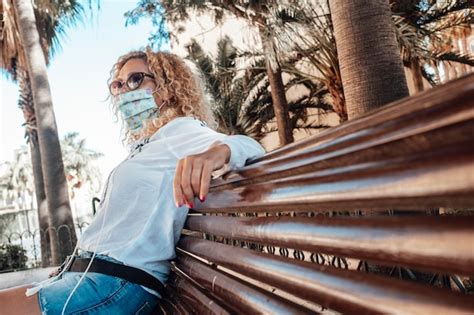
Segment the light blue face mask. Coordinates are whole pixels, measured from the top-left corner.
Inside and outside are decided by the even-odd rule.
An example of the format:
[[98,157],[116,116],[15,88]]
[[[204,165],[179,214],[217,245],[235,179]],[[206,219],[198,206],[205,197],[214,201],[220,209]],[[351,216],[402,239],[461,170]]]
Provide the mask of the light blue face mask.
[[117,96],[115,103],[120,113],[122,118],[126,123],[128,127],[131,131],[137,131],[143,126],[143,122],[155,115],[158,116],[160,108],[157,107],[153,96],[154,92],[150,89],[140,89],[138,90],[130,91]]

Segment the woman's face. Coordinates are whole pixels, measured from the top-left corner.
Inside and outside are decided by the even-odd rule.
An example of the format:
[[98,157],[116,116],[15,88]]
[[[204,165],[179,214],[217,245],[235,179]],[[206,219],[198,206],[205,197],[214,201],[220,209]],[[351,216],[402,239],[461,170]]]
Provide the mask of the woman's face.
[[[147,64],[143,59],[136,58],[128,60],[120,70],[115,80],[119,80],[123,82],[127,82],[126,81],[132,73],[143,72],[148,74],[152,74],[149,69]],[[150,89],[155,92],[156,86],[154,79],[147,76],[145,76],[142,83],[137,89]],[[162,104],[162,99],[158,93],[154,93],[155,102],[158,106]],[[125,93],[129,91],[127,84],[124,84],[120,90],[120,94]]]

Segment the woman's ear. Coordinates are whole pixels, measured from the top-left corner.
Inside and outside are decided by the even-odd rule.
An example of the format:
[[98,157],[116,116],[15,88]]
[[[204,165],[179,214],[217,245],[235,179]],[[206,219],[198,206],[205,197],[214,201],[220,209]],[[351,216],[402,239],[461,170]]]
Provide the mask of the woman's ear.
[[161,97],[163,102],[169,102],[171,97],[171,96],[167,89],[162,89],[162,91],[160,93],[160,97]]

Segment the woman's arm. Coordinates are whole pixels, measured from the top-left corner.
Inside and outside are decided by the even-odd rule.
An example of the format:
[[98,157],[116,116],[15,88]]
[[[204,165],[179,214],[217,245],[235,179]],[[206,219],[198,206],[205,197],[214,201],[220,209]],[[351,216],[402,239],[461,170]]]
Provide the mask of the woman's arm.
[[208,194],[212,172],[218,170],[227,165],[232,169],[244,166],[247,159],[253,157],[261,155],[265,153],[263,147],[257,142],[249,137],[238,135],[228,136],[219,140],[214,143],[205,151],[201,153],[187,156],[179,160],[177,164],[173,187],[175,201],[177,206],[180,207],[185,204],[189,207],[193,207],[193,203],[194,197],[197,197],[203,202]]

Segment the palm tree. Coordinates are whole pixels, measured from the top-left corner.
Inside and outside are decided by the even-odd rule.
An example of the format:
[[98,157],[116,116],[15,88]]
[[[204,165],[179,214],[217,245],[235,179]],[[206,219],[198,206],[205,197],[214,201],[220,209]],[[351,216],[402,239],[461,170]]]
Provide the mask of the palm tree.
[[474,66],[474,58],[455,49],[451,42],[452,35],[459,32],[464,33],[471,28],[474,11],[467,0],[448,1],[444,2],[419,0],[391,1],[394,20],[402,57],[404,65],[412,70],[411,71],[416,92],[423,91],[423,77],[433,86],[441,82],[438,70],[438,65],[446,63],[458,63],[464,65]]
[[[265,14],[267,25],[273,36],[272,46],[279,58],[281,70],[287,73],[296,73],[318,84],[322,83],[332,96],[332,107],[339,116],[341,122],[347,120],[347,113],[331,17],[328,4],[324,1],[315,0],[310,2],[302,2],[295,6],[290,2],[263,2],[268,10]],[[461,55],[452,50],[438,44],[442,30],[463,27],[472,20],[473,14],[465,14],[472,11],[466,9],[467,0],[450,1],[448,7],[437,7],[436,1],[418,0],[409,0],[399,1],[391,0],[392,18],[396,28],[398,43],[404,66],[411,69],[417,86],[421,88],[421,75],[433,85],[440,81],[436,77],[437,65],[444,62],[458,62],[473,65],[472,57]],[[126,14],[127,22],[135,22],[142,16],[151,16],[159,31],[151,37],[151,41],[176,36],[178,34],[167,34],[163,27],[164,23],[163,16],[172,24],[189,19],[188,9],[192,8],[199,12],[211,14],[219,24],[227,9],[220,8],[221,1],[211,3],[207,1],[186,2],[141,0],[137,8]],[[250,14],[256,7],[251,2],[242,3],[238,1],[236,4]],[[283,59],[291,59],[295,53],[301,57],[292,59],[296,62],[289,69]],[[175,31],[179,33],[182,29],[178,27]]]
[[[61,141],[61,145],[62,153],[65,158],[64,163],[68,185],[68,189],[73,202],[77,190],[87,188],[92,192],[97,193],[100,188],[101,175],[94,163],[102,154],[89,149],[85,145],[85,139],[78,139],[79,134],[76,132],[72,132],[65,135]],[[22,147],[16,150],[13,162],[7,162],[3,174],[0,174],[0,196],[5,199],[10,200],[20,209],[29,209],[34,206],[26,203],[32,201],[35,193],[32,166],[32,160],[29,156],[28,151],[26,147]],[[43,248],[42,246],[41,250],[42,258],[44,258],[44,250],[51,251],[49,247]],[[40,237],[44,232],[40,226]]]
[[397,42],[395,30],[391,18],[391,13],[388,0],[348,1],[342,1],[329,0],[341,74],[348,115],[349,119],[353,119],[374,109],[408,95],[408,89]]
[[[23,111],[25,119],[25,136],[30,147],[35,183],[37,206],[40,230],[52,232],[41,235],[42,263],[44,267],[52,263],[50,255],[51,249],[50,236],[55,240],[56,236],[49,227],[51,226],[51,215],[48,208],[44,186],[43,172],[41,166],[41,157],[38,140],[35,110],[31,88],[29,74],[26,63],[25,53],[19,36],[18,25],[12,0],[0,0],[0,13],[3,17],[2,36],[0,40],[2,44],[2,52],[0,60],[0,68],[4,70],[4,73],[19,84],[20,88],[19,107]],[[64,34],[66,26],[70,26],[82,17],[83,11],[82,6],[75,0],[69,1],[41,1],[36,4],[34,10],[37,28],[39,32],[41,45],[47,63],[56,50],[60,47],[59,38]]]
[[8,164],[6,174],[2,178],[4,194],[8,199],[13,200],[14,204],[20,209],[27,209],[32,208],[32,204],[27,202],[32,201],[34,193],[34,189],[33,176],[31,164],[26,147],[23,147],[15,151],[14,160]]
[[[218,1],[175,1],[171,0],[163,1],[157,1],[141,0],[137,6],[137,8],[127,13],[127,23],[135,23],[141,17],[147,14],[151,16],[154,24],[158,26],[158,35],[162,36],[168,33],[164,30],[166,22],[173,24],[185,20],[189,18],[188,12],[193,10],[199,13],[213,13],[217,23],[221,22],[225,12],[247,21],[257,28],[264,54],[267,74],[271,89],[271,94],[279,136],[280,144],[283,145],[294,141],[290,120],[288,108],[288,102],[285,94],[280,61],[274,47],[272,32],[271,26],[267,22],[267,14],[269,10],[268,6],[274,3],[270,1],[230,1],[226,0]],[[161,15],[159,19],[155,18],[157,14]],[[156,39],[157,35],[151,38]]]
[[[34,177],[39,225],[41,231],[48,231],[49,223],[48,219],[49,215],[44,187],[43,174],[41,168],[41,156],[39,151],[38,140],[36,130],[36,122],[30,84],[23,50],[17,30],[17,25],[13,11],[14,10],[10,0],[2,0],[0,3],[0,12],[4,23],[2,26],[2,36],[0,40],[2,44],[2,52],[0,60],[0,68],[5,71],[4,73],[19,84],[20,89],[19,106],[23,112],[25,117],[25,136],[29,144],[30,148]],[[50,241],[48,233],[41,233],[40,238],[42,257],[42,263],[43,267],[49,266],[51,261],[50,252]],[[48,49],[44,45],[42,49]]]
[[[249,89],[255,88],[254,82],[250,88],[245,76],[237,77],[236,60],[238,56],[237,50],[232,44],[232,42],[227,36],[218,42],[218,48],[216,57],[214,59],[203,51],[202,47],[194,40],[186,46],[188,53],[187,58],[194,62],[204,76],[205,82],[215,104],[213,111],[219,122],[219,131],[229,134],[244,134],[252,137],[257,140],[261,140],[264,135],[263,127],[257,116],[249,117],[243,109],[248,107],[244,105],[246,97],[244,89],[244,84]],[[259,72],[254,74],[260,81],[263,79]]]
[[[334,112],[339,116],[340,122],[347,121],[347,114],[339,67],[336,45],[333,32],[329,9],[318,2],[316,3],[301,3],[298,7],[290,6],[280,8],[279,17],[275,22],[275,38],[279,51],[290,51],[298,56],[291,65],[294,71],[303,77],[318,84],[322,84],[331,96],[331,101]],[[291,71],[284,66],[284,71]]]
[[[203,74],[210,93],[215,101],[214,112],[219,121],[220,131],[230,134],[242,134],[250,136],[257,140],[261,140],[266,134],[277,130],[269,128],[269,122],[275,119],[275,115],[272,104],[272,99],[269,89],[269,82],[265,65],[265,60],[262,55],[251,52],[240,52],[232,45],[232,41],[226,36],[217,43],[217,52],[214,58],[204,52],[200,45],[194,39],[187,46],[188,58],[194,62]],[[289,102],[289,110],[291,114],[290,126],[292,130],[297,129],[307,130],[312,129],[327,128],[328,126],[319,124],[313,121],[308,123],[308,108],[319,109],[323,111],[331,111],[332,107],[323,100],[328,91],[295,72],[297,71],[292,71],[293,78],[284,86],[285,92],[295,86],[303,86],[308,90]],[[240,70],[237,64],[243,64],[249,61],[253,64]],[[283,68],[290,70],[292,62],[288,62]]]
[[52,103],[46,68],[45,55],[40,43],[40,39],[33,7],[31,1],[25,0],[16,0],[13,6],[13,11],[18,28],[19,39],[24,52],[26,68],[30,76],[33,99],[35,106],[35,114],[37,121],[38,142],[41,154],[41,163],[49,213],[50,232],[52,260],[52,264],[60,264],[72,250],[74,245],[77,241],[69,200],[67,186],[57,130]]
[[82,188],[86,184],[88,185],[90,190],[96,193],[100,190],[101,182],[101,174],[99,169],[95,166],[94,162],[99,158],[103,156],[103,154],[87,148],[85,139],[78,139],[79,134],[76,132],[70,132],[65,135],[61,141],[61,145],[62,153],[65,158],[64,163],[67,181],[71,198],[74,199],[76,190]]
[[[80,133],[74,132],[68,132],[61,140],[61,145],[62,155],[65,157],[64,164],[69,190],[73,199],[75,190],[83,188],[87,186],[92,192],[96,193],[100,190],[101,182],[101,172],[95,165],[95,161],[103,156],[103,154],[87,148],[85,139],[78,139]],[[11,162],[6,162],[4,174],[0,174],[0,189],[5,197],[14,200],[14,202],[20,209],[33,208],[32,204],[26,204],[26,201],[32,198],[35,192],[32,166],[32,162],[26,147],[23,146],[15,151],[14,160]]]
[[[19,106],[24,115],[25,137],[30,148],[32,167],[37,208],[38,222],[40,229],[41,263],[43,267],[50,266],[52,262],[51,255],[51,249],[50,222],[50,218],[44,185],[43,172],[41,168],[41,156],[38,141],[38,136],[36,128],[36,117],[34,113],[33,97],[28,72],[21,67],[17,67],[15,73],[20,87]],[[54,234],[53,241],[57,237]]]
[[[470,65],[474,64],[472,57],[460,54],[450,48],[441,50],[434,47],[441,47],[440,40],[444,38],[438,30],[466,28],[473,16],[466,7],[466,1],[454,1],[446,8],[437,7],[433,4],[424,8],[419,4],[426,1],[416,0],[408,0],[404,1],[392,1],[392,18],[395,25],[398,43],[404,66],[412,70],[412,75],[418,91],[423,88],[422,77],[433,85],[440,82],[439,78],[436,73],[436,65],[449,58],[450,62],[456,62]],[[336,47],[329,10],[322,2],[314,1],[318,3],[302,3],[297,7],[288,6],[280,10],[291,18],[280,18],[278,27],[274,27],[276,31],[276,41],[282,43],[282,49],[293,51],[303,55],[302,61],[308,62],[304,67],[298,67],[298,72],[316,82],[322,82],[331,93],[334,111],[339,115],[341,121],[347,120],[346,108],[340,73]]]

